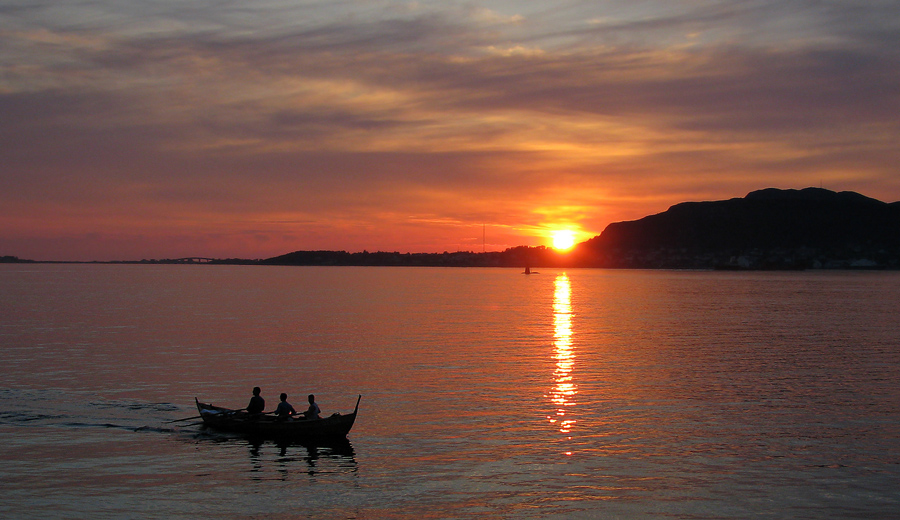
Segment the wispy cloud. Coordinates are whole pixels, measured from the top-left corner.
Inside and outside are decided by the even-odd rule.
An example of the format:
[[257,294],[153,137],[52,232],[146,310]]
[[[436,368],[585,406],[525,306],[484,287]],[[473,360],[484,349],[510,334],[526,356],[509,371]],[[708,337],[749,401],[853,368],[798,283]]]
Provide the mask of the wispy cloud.
[[820,183],[890,200],[900,198],[897,175],[900,99],[900,9],[895,2],[717,1],[495,2],[478,5],[449,2],[45,2],[0,1],[0,104],[3,163],[0,167],[0,254],[64,258],[74,236],[100,236],[89,241],[101,258],[100,243],[137,244],[127,229],[140,229],[145,242],[162,248],[169,233],[221,238],[198,242],[209,248],[235,247],[234,256],[266,256],[287,248],[446,250],[471,242],[472,226],[494,224],[503,247],[540,241],[534,230],[565,223],[596,235],[608,222],[655,212],[682,200],[739,196],[763,186],[799,187]]

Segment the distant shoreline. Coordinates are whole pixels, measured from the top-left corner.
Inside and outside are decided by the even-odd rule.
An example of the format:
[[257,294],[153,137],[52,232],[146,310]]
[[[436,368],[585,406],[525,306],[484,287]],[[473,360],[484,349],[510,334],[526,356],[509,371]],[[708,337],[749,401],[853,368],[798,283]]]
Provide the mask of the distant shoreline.
[[[0,257],[0,264],[85,265],[218,265],[324,267],[487,267],[512,269],[537,268],[569,268],[633,270],[718,271],[747,272],[822,271],[900,271],[900,267],[879,264],[866,260],[847,260],[824,265],[801,267],[790,265],[776,265],[760,267],[744,267],[730,262],[710,267],[635,265],[620,261],[613,265],[592,265],[573,258],[569,261],[564,261],[569,254],[551,251],[556,258],[548,262],[523,262],[506,252],[411,253],[348,253],[341,251],[298,251],[290,255],[302,255],[305,259],[291,262],[278,257],[269,259],[211,258],[197,258],[88,261],[65,261],[21,259],[16,257]],[[527,248],[546,254],[547,248]]]
[[664,212],[633,221],[612,223],[600,234],[563,252],[544,246],[519,246],[492,252],[459,251],[438,253],[356,252],[321,250],[297,251],[266,259],[256,259],[192,257],[130,261],[66,262],[62,261],[42,262],[10,256],[0,256],[0,263],[100,263],[104,264],[342,266],[557,268],[595,268],[618,269],[763,271],[832,270],[900,270],[900,202],[886,203],[852,192],[835,192],[819,188],[788,190],[769,188],[749,193],[746,197],[713,202],[688,202],[675,205]]

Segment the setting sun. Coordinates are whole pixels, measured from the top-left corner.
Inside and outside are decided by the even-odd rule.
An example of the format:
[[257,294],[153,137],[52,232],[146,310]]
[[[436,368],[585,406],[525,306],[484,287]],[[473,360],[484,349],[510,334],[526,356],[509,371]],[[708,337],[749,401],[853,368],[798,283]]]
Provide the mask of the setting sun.
[[567,250],[574,246],[575,242],[575,233],[570,230],[559,230],[552,232],[553,248],[560,250]]

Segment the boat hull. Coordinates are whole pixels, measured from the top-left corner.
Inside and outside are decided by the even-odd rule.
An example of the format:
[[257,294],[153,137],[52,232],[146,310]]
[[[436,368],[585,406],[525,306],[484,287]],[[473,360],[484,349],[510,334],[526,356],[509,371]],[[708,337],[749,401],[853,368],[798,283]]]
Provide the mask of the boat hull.
[[236,433],[256,437],[295,441],[337,439],[345,438],[353,427],[359,407],[359,398],[353,412],[348,414],[338,414],[318,419],[304,419],[280,420],[270,415],[262,415],[252,416],[241,410],[234,410],[203,403],[195,399],[200,416],[206,426],[221,431]]

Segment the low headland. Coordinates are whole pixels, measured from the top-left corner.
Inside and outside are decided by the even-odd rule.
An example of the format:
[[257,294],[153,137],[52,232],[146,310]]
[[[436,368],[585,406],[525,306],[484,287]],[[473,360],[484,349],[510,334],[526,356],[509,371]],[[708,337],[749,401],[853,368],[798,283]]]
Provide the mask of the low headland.
[[[168,259],[118,263],[184,264],[189,263],[245,265],[318,266],[539,267],[633,268],[644,269],[798,270],[807,269],[900,269],[900,202],[887,203],[852,192],[836,192],[820,188],[785,190],[770,188],[752,192],[745,197],[719,201],[681,203],[671,207],[667,211],[632,221],[612,223],[599,235],[564,252],[542,246],[519,246],[496,252],[399,253],[395,252],[297,251],[262,260],[195,258]],[[16,257],[3,256],[0,262],[27,262]]]

